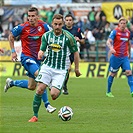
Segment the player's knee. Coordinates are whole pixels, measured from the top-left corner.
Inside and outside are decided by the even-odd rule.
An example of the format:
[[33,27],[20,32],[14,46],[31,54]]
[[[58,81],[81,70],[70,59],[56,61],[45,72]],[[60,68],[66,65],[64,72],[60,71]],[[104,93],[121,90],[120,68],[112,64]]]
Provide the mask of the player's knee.
[[110,76],[115,77],[116,73],[112,73],[111,71]]
[[50,93],[53,100],[57,99],[60,93],[61,92],[57,89],[51,89]]
[[45,89],[46,89],[46,85],[42,84],[44,83],[39,83],[36,91],[37,94],[43,94]]
[[28,85],[28,89],[31,90],[35,90],[36,89],[36,85]]

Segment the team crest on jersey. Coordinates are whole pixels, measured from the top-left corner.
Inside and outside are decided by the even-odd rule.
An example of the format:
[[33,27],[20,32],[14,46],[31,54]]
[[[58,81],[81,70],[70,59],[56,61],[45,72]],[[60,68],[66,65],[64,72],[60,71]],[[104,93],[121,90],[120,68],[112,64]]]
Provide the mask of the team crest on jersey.
[[41,30],[42,32],[42,27],[40,25],[38,28],[39,33]]
[[50,47],[48,48],[53,50],[51,51],[58,52],[63,48],[58,44],[52,44],[49,46]]

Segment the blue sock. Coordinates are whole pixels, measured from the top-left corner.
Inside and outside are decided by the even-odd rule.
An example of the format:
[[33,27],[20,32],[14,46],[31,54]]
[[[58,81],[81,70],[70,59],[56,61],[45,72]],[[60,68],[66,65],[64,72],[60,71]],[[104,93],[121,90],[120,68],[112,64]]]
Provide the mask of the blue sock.
[[114,77],[113,76],[109,76],[108,79],[108,80],[107,93],[111,92],[111,88],[113,81]]
[[23,88],[28,88],[28,80],[15,80],[11,82],[10,84],[11,88],[13,86],[15,86]]
[[49,104],[47,93],[47,89],[45,89],[43,95],[42,94],[42,99],[46,108],[47,108],[47,107],[50,103]]
[[128,75],[130,76],[127,76],[128,82],[129,87],[130,85],[130,92],[133,92],[133,76],[132,75]]

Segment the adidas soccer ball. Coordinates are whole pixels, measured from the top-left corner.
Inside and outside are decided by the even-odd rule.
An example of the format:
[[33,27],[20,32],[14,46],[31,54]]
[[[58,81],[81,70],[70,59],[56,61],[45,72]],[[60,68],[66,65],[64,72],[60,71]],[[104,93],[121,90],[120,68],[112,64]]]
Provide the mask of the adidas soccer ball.
[[73,113],[72,109],[68,106],[64,106],[63,108],[62,106],[58,113],[59,118],[60,118],[64,121],[68,121],[72,118],[73,114]]

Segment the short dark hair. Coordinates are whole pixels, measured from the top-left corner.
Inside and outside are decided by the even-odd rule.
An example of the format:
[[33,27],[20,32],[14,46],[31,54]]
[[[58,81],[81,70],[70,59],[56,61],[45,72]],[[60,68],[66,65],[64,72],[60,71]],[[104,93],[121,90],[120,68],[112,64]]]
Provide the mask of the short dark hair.
[[55,14],[52,19],[52,20],[57,19],[62,19],[63,21],[63,16],[60,14]]
[[39,14],[38,11],[39,10],[35,7],[30,7],[32,8],[29,8],[28,12],[36,12],[37,16]]
[[65,17],[66,20],[66,17],[70,17],[74,20],[73,16],[71,14],[67,14]]

